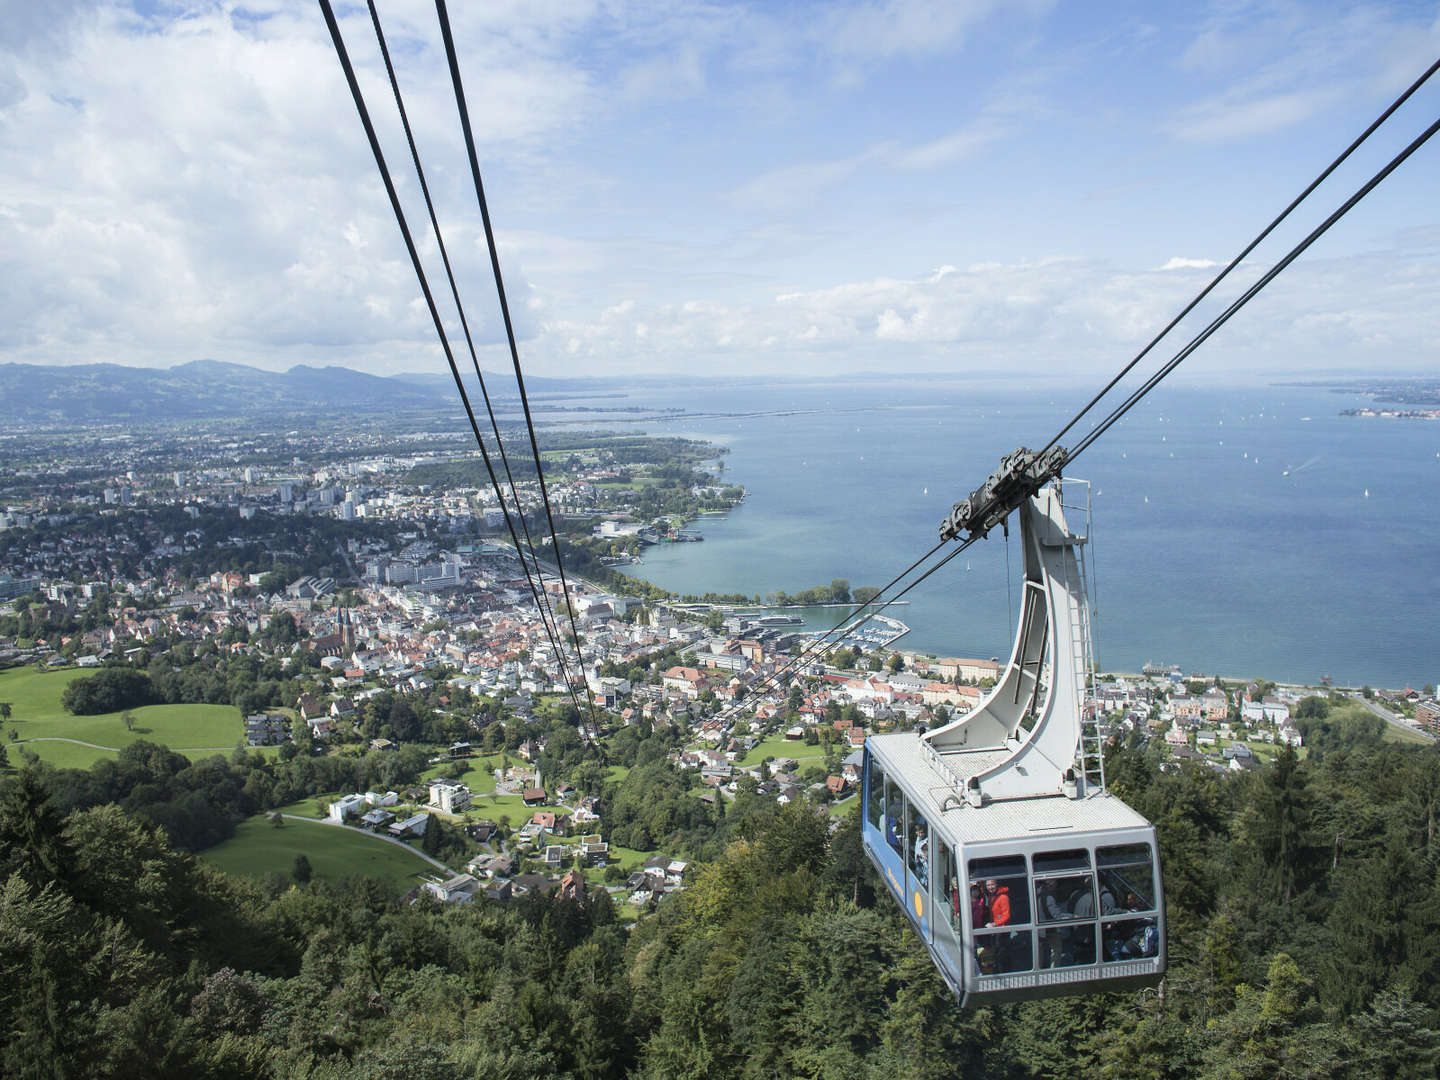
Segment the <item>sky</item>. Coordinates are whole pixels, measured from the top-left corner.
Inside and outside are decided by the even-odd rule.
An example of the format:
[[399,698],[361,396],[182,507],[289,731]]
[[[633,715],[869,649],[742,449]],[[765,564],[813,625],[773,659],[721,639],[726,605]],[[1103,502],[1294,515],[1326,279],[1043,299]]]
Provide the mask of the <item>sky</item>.
[[[1123,3],[1104,0],[881,0],[877,2],[703,3],[686,0],[453,0],[449,7],[525,372],[544,375],[1056,372],[1082,377],[1114,372],[1440,53],[1440,4],[1303,2]],[[165,366],[207,357],[268,368],[337,364],[384,375],[447,369],[317,4],[0,0],[0,362]],[[1201,373],[1435,372],[1440,344],[1440,137],[1419,151],[1186,364]],[[433,4],[420,0],[376,0],[484,367],[508,366],[503,329]],[[1220,290],[1228,298],[1249,284],[1440,114],[1438,75]],[[339,4],[340,23],[437,294],[447,290],[365,6]],[[464,349],[452,304],[445,304],[447,332]]]

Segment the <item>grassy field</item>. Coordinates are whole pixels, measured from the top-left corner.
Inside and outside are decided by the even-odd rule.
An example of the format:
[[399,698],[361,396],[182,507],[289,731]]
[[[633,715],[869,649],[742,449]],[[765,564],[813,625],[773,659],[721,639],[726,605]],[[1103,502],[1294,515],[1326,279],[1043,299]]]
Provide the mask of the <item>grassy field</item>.
[[1403,744],[1432,746],[1435,740],[1417,731],[1401,728],[1386,722],[1383,738],[1386,741],[1391,741]]
[[420,876],[438,872],[420,857],[386,841],[357,832],[323,824],[286,820],[281,828],[274,827],[262,816],[241,822],[234,837],[201,853],[201,857],[228,873],[259,878],[271,872],[290,875],[297,855],[305,854],[316,878],[338,879],[350,876],[367,876],[383,879],[405,890],[419,883]]
[[775,735],[763,740],[738,763],[742,766],[758,765],[765,757],[786,757],[794,759],[804,765],[809,759],[824,758],[824,747],[818,744],[810,746],[802,741],[788,741],[781,735]]
[[[466,784],[474,795],[487,794],[495,789],[493,770],[500,766],[503,754],[496,754],[466,759],[464,773],[458,777],[459,781]],[[427,769],[422,775],[423,782],[428,782],[448,770],[448,764],[440,764]]]
[[499,822],[501,817],[507,817],[510,825],[517,828],[529,821],[536,812],[549,811],[560,813],[570,813],[563,807],[550,805],[526,807],[520,795],[487,795],[475,798],[465,817],[472,820],[484,819]]
[[[220,705],[153,705],[130,710],[136,721],[133,730],[127,730],[119,712],[90,716],[72,716],[59,703],[66,684],[88,673],[77,669],[40,673],[28,667],[0,672],[0,701],[10,702],[13,713],[4,730],[17,732],[19,740],[43,759],[61,767],[86,767],[132,742],[142,739],[166,745],[195,758],[193,751],[228,752],[243,738],[243,725],[238,708]],[[27,740],[75,740],[71,741],[25,741]]]

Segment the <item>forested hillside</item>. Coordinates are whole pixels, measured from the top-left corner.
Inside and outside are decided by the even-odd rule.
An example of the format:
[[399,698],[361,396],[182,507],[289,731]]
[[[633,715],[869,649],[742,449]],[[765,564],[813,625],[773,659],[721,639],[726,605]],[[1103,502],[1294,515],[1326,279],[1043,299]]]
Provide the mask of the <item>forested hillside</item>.
[[0,1074],[17,1076],[450,1077],[995,1077],[1433,1077],[1440,1052],[1440,886],[1437,881],[1440,750],[1382,742],[1378,727],[1354,716],[1308,723],[1306,759],[1284,752],[1273,765],[1233,776],[1162,761],[1163,750],[1117,749],[1108,762],[1113,786],[1159,826],[1169,911],[1171,972],[1163,990],[958,1011],[901,916],[877,893],[852,820],[832,832],[826,818],[799,804],[749,815],[691,886],[627,929],[603,892],[443,909],[424,900],[408,906],[374,882],[260,884],[226,877],[173,847],[164,831],[109,804],[62,813],[49,795],[65,774],[10,773],[0,803],[0,1024]]

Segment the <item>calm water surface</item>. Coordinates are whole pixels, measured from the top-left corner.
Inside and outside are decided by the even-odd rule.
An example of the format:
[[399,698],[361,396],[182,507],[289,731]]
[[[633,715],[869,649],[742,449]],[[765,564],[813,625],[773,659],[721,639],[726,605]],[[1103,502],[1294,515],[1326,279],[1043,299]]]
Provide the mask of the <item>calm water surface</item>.
[[[1327,674],[1341,683],[1401,686],[1440,681],[1440,594],[1435,537],[1440,536],[1440,422],[1341,418],[1339,412],[1368,400],[1311,388],[1249,386],[1224,389],[1161,388],[1075,462],[1069,473],[1092,483],[1097,655],[1103,668],[1135,670],[1148,661],[1180,664],[1187,670],[1312,682]],[[635,573],[679,593],[794,591],[842,576],[855,585],[883,585],[936,543],[940,518],[1016,445],[1042,446],[1088,397],[1083,386],[1027,395],[971,382],[913,380],[735,385],[704,392],[656,389],[629,395],[626,404],[683,405],[691,416],[626,424],[626,429],[700,437],[727,446],[723,474],[750,492],[742,508],[695,523],[706,542],[649,549]],[[909,594],[912,603],[889,610],[913,628],[901,646],[953,655],[1005,656],[1010,647],[1015,589],[1006,575],[1018,573],[1019,548],[996,531]],[[810,625],[828,629],[838,613],[811,612]]]

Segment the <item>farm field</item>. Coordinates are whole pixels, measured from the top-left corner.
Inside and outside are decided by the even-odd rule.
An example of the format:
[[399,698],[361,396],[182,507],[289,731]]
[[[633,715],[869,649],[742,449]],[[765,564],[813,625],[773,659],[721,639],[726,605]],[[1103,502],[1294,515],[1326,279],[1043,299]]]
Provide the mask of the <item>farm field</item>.
[[10,702],[13,715],[4,725],[6,733],[16,731],[18,743],[56,766],[84,768],[139,739],[161,744],[192,757],[231,751],[244,735],[239,709],[225,705],[150,705],[129,710],[136,721],[133,730],[127,730],[120,712],[74,717],[60,706],[61,695],[69,682],[88,673],[80,669],[41,673],[27,667],[0,672],[0,701]]
[[407,890],[417,884],[423,875],[438,872],[417,855],[379,838],[330,825],[285,819],[283,827],[275,828],[263,815],[242,822],[233,837],[199,855],[227,873],[258,878],[270,873],[291,874],[297,854],[305,854],[315,877],[334,880],[356,876],[376,877]]

